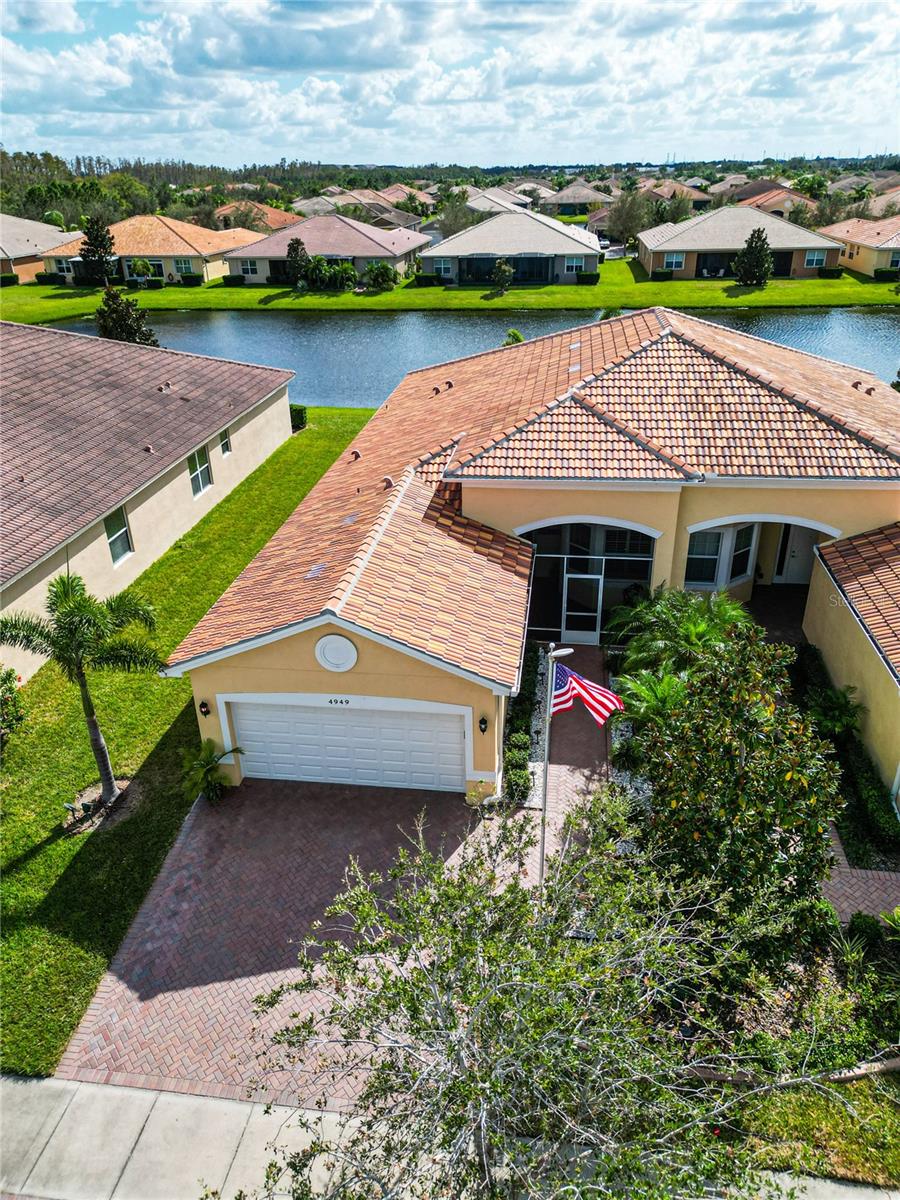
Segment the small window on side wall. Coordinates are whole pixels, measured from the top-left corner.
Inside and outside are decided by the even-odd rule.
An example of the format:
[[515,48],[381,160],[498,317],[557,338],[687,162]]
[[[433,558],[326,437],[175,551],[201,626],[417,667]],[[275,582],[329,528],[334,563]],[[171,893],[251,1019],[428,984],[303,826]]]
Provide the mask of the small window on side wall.
[[673,252],[664,254],[664,270],[681,270],[684,266],[684,253]]
[[108,543],[113,563],[117,564],[133,552],[133,548],[124,507],[120,507],[106,517],[104,523]]
[[685,582],[699,584],[715,584],[717,579],[719,556],[723,534],[719,531],[702,531],[690,534],[685,573]]
[[807,250],[805,258],[805,266],[808,268],[817,268],[825,265],[825,250]]
[[230,432],[227,428],[220,433],[220,446],[223,457],[229,455],[232,449],[230,438]]
[[195,498],[213,484],[208,454],[206,447],[202,447],[188,457],[188,465],[192,491]]

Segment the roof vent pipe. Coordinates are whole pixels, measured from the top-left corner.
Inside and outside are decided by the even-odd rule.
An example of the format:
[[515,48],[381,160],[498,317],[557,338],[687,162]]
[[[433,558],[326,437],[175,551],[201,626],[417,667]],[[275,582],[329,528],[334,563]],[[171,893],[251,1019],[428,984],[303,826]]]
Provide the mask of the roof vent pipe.
[[438,386],[434,386],[432,389],[432,395],[439,395],[441,390]]
[[354,462],[361,458],[361,453],[356,449],[352,449],[350,452],[351,458]]
[[454,385],[452,380],[447,380],[445,384],[446,391],[452,389]]
[[394,486],[394,481],[392,477],[387,475],[383,477],[383,481],[385,490],[388,490]]
[[853,382],[852,387],[858,391],[862,386],[861,381],[857,380]]
[[873,386],[866,389],[866,395],[870,396],[874,394],[876,390],[874,386]]

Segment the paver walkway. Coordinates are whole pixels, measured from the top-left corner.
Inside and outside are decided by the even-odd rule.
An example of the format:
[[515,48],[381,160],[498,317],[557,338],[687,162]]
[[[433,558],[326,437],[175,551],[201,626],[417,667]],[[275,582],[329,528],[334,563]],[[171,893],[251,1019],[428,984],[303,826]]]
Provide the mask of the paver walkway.
[[834,906],[841,921],[846,922],[856,912],[863,912],[877,916],[900,905],[900,872],[852,868],[848,862],[836,830],[832,827],[831,833],[835,862],[830,878],[823,883],[822,889],[825,896]]

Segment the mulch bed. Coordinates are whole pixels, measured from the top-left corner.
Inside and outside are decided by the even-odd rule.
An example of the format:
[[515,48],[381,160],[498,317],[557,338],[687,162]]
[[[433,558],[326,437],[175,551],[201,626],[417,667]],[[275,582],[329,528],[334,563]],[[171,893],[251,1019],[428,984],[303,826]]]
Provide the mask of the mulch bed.
[[117,778],[115,782],[120,790],[119,795],[111,804],[99,809],[94,809],[88,814],[83,814],[82,803],[96,804],[101,794],[101,784],[97,781],[77,795],[74,802],[76,811],[73,815],[67,810],[63,826],[67,835],[72,836],[95,831],[101,828],[109,828],[132,815],[141,802],[143,790],[140,785],[128,778]]

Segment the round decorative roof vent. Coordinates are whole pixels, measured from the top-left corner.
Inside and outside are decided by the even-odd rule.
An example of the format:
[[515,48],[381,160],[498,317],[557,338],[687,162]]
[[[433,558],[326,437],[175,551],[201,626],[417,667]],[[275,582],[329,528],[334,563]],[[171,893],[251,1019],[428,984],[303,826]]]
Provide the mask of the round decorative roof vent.
[[335,672],[344,672],[349,670],[357,663],[358,653],[355,645],[349,638],[335,634],[329,634],[319,639],[315,648],[315,657],[319,664],[328,670]]

